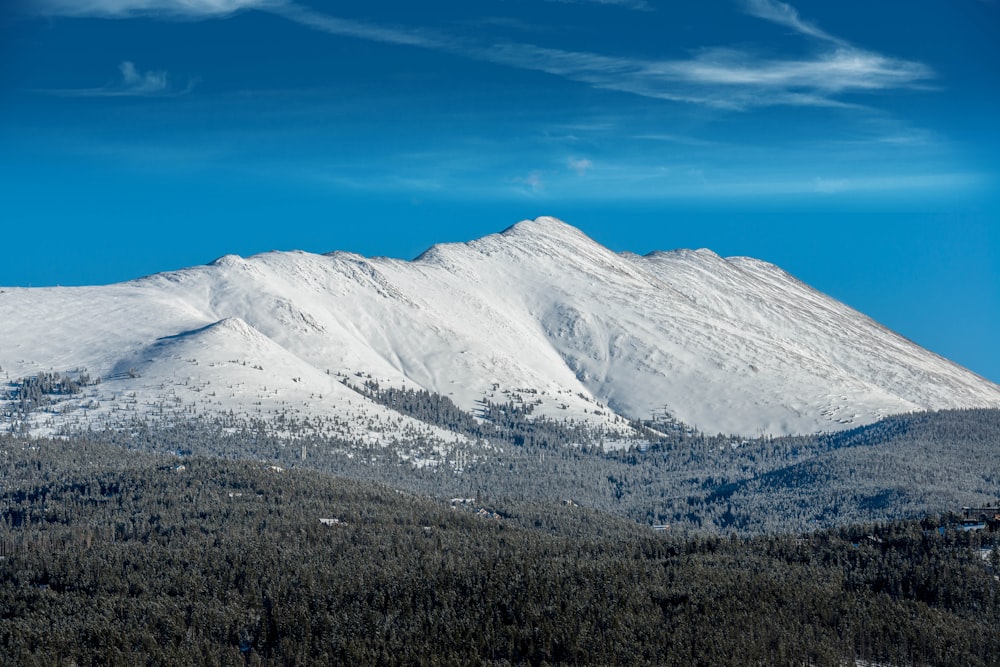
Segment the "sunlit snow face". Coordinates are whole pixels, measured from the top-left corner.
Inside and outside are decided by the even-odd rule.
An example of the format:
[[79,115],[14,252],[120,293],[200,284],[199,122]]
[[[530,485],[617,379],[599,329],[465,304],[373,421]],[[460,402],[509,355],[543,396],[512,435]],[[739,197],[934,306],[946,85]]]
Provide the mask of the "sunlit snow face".
[[[371,380],[386,387],[417,388],[445,396],[471,414],[485,402],[529,405],[535,417],[578,421],[607,432],[609,441],[629,436],[629,420],[661,413],[704,432],[758,436],[838,430],[868,424],[885,415],[930,408],[1000,405],[999,388],[907,341],[841,303],[806,286],[772,264],[748,258],[723,258],[708,250],[661,252],[644,256],[614,253],[558,219],[540,218],[471,242],[442,245],[411,262],[338,253],[272,252],[244,259],[228,255],[211,264],[106,287],[22,290],[0,295],[13,316],[0,321],[0,366],[17,378],[55,367],[65,372],[82,368],[106,381],[75,401],[99,404],[83,415],[91,420],[115,419],[122,396],[130,407],[120,414],[182,417],[190,412],[265,419],[286,413],[332,421],[339,438],[411,438],[430,429],[434,442],[461,442],[465,436],[403,418],[347,386]],[[48,429],[81,419],[80,410],[56,410],[35,426]]]

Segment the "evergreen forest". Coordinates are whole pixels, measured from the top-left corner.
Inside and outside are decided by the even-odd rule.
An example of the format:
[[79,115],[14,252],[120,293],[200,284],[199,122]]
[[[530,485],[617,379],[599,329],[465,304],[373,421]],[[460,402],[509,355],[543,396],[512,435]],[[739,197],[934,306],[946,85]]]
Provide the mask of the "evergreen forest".
[[352,389],[401,413],[460,435],[458,442],[409,440],[347,441],[326,434],[325,423],[283,415],[269,421],[194,415],[180,423],[141,417],[104,427],[31,438],[17,426],[91,381],[46,373],[17,384],[8,392],[9,432],[0,435],[0,664],[31,665],[1000,665],[1000,554],[997,531],[962,529],[961,506],[1000,507],[1000,410],[968,410],[900,415],[854,430],[809,436],[744,438],[699,433],[669,419],[632,423],[629,442],[574,422],[534,416],[531,402],[482,403],[473,415],[441,395],[364,383]]
[[22,665],[413,665],[844,665],[1000,665],[1000,561],[995,532],[958,530],[948,515],[855,524],[784,534],[691,529],[658,531],[618,513],[532,495],[472,493],[450,500],[300,465],[283,465],[280,458],[129,448],[104,438],[30,439],[0,435],[0,663]]

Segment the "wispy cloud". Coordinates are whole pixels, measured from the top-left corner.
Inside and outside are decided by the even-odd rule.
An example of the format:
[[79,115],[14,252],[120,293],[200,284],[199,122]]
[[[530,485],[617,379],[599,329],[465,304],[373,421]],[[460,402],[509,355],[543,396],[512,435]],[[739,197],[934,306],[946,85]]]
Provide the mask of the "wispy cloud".
[[689,136],[657,132],[647,133],[638,134],[631,137],[637,140],[662,142],[676,144],[684,146],[703,147],[716,147],[722,145],[719,141],[711,141]]
[[922,64],[892,58],[854,48],[838,48],[811,58],[795,59],[765,59],[743,50],[711,49],[685,60],[648,60],[552,49],[523,44],[502,44],[477,53],[483,59],[525,69],[539,70],[600,88],[623,91],[651,98],[688,102],[733,109],[781,105],[808,106],[851,106],[837,98],[840,94],[915,87],[922,81],[932,76],[931,70]]
[[621,91],[646,97],[734,109],[781,105],[798,106],[853,106],[838,97],[848,93],[914,88],[933,76],[931,69],[920,63],[894,58],[854,47],[801,20],[790,6],[765,0],[751,0],[749,7],[754,15],[792,27],[802,34],[825,40],[833,46],[813,56],[794,59],[763,58],[745,49],[709,48],[687,59],[657,60],[549,48],[525,43],[510,42],[488,45],[461,38],[423,31],[381,26],[326,15],[296,4],[284,4],[273,11],[289,19],[330,34],[430,49],[522,69],[540,71],[600,88]]
[[584,158],[576,158],[572,157],[567,160],[567,165],[570,170],[574,171],[579,175],[585,175],[594,165],[590,159]]
[[645,0],[547,0],[545,1],[563,4],[593,4],[600,5],[617,6],[629,9],[644,11],[652,11],[653,7]]
[[223,16],[247,9],[269,9],[285,3],[287,0],[38,0],[32,4],[32,12],[43,15],[85,17],[128,17],[140,15],[160,15],[178,17],[202,17]]
[[847,44],[842,40],[833,36],[813,24],[801,19],[797,11],[786,3],[773,0],[745,0],[745,11],[750,15],[788,27],[799,33],[837,44]]
[[[745,12],[820,41],[825,47],[810,56],[795,58],[766,58],[746,49],[711,48],[682,59],[646,59],[581,51],[570,51],[516,42],[489,43],[427,30],[380,25],[332,16],[288,0],[42,0],[42,5],[55,14],[121,17],[145,13],[157,13],[203,17],[225,15],[244,9],[263,9],[310,28],[328,34],[444,52],[463,57],[526,70],[540,71],[598,88],[614,90],[646,97],[736,110],[770,106],[856,106],[842,99],[846,94],[920,88],[934,73],[921,63],[890,57],[854,46],[802,19],[791,5],[773,0],[744,0]],[[604,4],[635,5],[634,0],[587,0]]]
[[860,195],[876,197],[939,197],[982,191],[991,184],[986,176],[961,168],[932,148],[888,154],[881,146],[807,143],[753,146],[724,144],[651,151],[643,143],[618,137],[613,152],[596,147],[594,154],[583,155],[516,138],[480,144],[473,150],[435,141],[433,150],[401,151],[394,145],[377,154],[344,154],[331,158],[332,152],[324,151],[311,160],[284,161],[266,166],[268,177],[368,192],[400,192],[414,196],[484,200],[518,198],[547,201],[684,201],[729,198],[735,201],[786,197],[830,199]]
[[544,191],[545,185],[541,171],[535,170],[522,177],[514,177],[513,182],[519,186],[520,191],[532,194],[538,194]]
[[69,97],[145,97],[182,95],[191,91],[194,86],[194,82],[190,80],[185,88],[177,90],[171,86],[167,72],[159,70],[140,71],[132,61],[125,61],[119,64],[120,78],[116,81],[101,87],[77,89],[58,89],[40,90],[36,92]]
[[131,61],[124,61],[119,66],[122,76],[122,85],[121,92],[128,94],[141,95],[160,94],[168,89],[168,79],[166,71],[149,71],[141,73]]
[[274,13],[311,28],[333,35],[350,37],[378,42],[417,47],[440,51],[456,52],[461,53],[463,49],[460,44],[460,40],[443,35],[417,30],[382,26],[349,19],[340,18],[319,12],[295,3],[284,3],[271,9]]

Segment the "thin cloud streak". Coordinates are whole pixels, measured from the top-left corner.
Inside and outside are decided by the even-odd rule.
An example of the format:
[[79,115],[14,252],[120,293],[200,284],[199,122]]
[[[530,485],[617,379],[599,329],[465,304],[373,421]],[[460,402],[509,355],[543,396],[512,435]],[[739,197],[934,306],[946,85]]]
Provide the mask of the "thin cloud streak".
[[[666,151],[649,149],[638,138],[610,154],[597,146],[586,156],[563,147],[520,141],[499,141],[489,146],[446,148],[445,142],[436,142],[432,151],[399,152],[392,149],[377,155],[345,155],[333,160],[326,153],[312,162],[272,163],[267,166],[269,176],[353,190],[388,192],[459,200],[476,198],[487,200],[530,197],[548,201],[684,201],[728,199],[760,201],[771,198],[782,201],[862,196],[877,199],[904,196],[912,199],[961,196],[985,191],[993,182],[988,175],[938,162],[937,168],[926,170],[927,161],[907,152],[887,161],[879,148],[868,145],[868,151],[855,153],[847,160],[835,159],[845,153],[808,143],[788,149],[766,145],[752,146],[721,144]],[[819,165],[816,154],[834,157]]]
[[124,61],[119,66],[121,78],[118,82],[97,88],[36,90],[35,92],[52,95],[67,97],[168,97],[184,95],[192,91],[196,82],[190,80],[186,87],[180,90],[175,90],[171,88],[167,72],[152,70],[141,72],[132,61]]
[[889,58],[857,49],[838,49],[810,60],[764,60],[742,51],[723,49],[706,51],[692,59],[655,61],[558,50],[523,44],[503,44],[475,54],[483,59],[515,67],[542,71],[602,88],[627,92],[651,98],[688,102],[733,109],[776,105],[848,107],[852,105],[833,99],[835,95],[852,92],[914,87],[921,81],[932,76],[931,70],[921,64]]
[[831,35],[818,27],[801,19],[795,9],[786,3],[773,0],[746,0],[744,4],[746,13],[771,22],[791,28],[798,33],[834,43],[846,46],[847,42]]
[[645,0],[547,0],[545,1],[562,4],[591,4],[613,6],[642,11],[652,11],[653,7]]
[[849,108],[857,106],[834,98],[845,93],[916,87],[934,75],[931,69],[920,63],[887,57],[846,44],[799,20],[796,13],[787,5],[756,0],[760,14],[773,13],[772,21],[779,19],[805,33],[839,44],[832,50],[809,59],[790,60],[762,59],[749,52],[735,49],[709,49],[687,60],[646,60],[548,48],[525,43],[507,42],[489,46],[440,34],[379,26],[326,15],[296,4],[285,4],[273,9],[274,13],[309,27],[335,35],[428,49],[526,70],[540,71],[603,89],[620,91],[647,97],[737,110],[765,106],[817,106]]
[[384,43],[416,47],[439,51],[458,53],[462,51],[457,41],[441,35],[432,35],[410,30],[379,26],[353,20],[340,18],[314,11],[302,5],[288,3],[269,9],[275,14],[300,24],[332,35],[349,37]]
[[32,5],[31,13],[46,16],[125,18],[143,15],[158,15],[178,17],[205,18],[216,16],[224,16],[248,9],[269,9],[285,4],[286,0],[40,0]]

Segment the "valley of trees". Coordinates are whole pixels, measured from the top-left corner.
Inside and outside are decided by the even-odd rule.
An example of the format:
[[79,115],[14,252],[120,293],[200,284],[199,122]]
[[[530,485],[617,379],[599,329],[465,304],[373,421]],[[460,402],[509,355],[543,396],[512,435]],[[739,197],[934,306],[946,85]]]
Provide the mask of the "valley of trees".
[[660,437],[652,433],[647,447],[605,452],[600,437],[575,423],[541,419],[529,421],[530,415],[516,405],[487,406],[492,419],[476,421],[445,398],[417,391],[408,396],[394,395],[395,404],[430,423],[448,425],[482,439],[450,447],[437,464],[415,465],[410,443],[359,444],[316,435],[317,425],[283,418],[273,422],[199,418],[174,427],[140,420],[100,432],[78,432],[72,438],[141,450],[261,460],[285,467],[305,467],[359,480],[379,481],[407,491],[438,498],[469,497],[522,500],[566,501],[624,516],[644,525],[670,524],[673,529],[746,534],[797,532],[847,524],[910,518],[999,501],[1000,485],[1000,410],[966,410],[896,416],[856,430],[814,436],[748,439],[704,435],[677,428]]
[[[606,440],[621,438],[576,422],[536,416],[530,401],[482,402],[476,416],[462,410],[447,397],[421,390],[384,387],[369,379],[356,386],[345,377],[345,385],[402,414],[465,436],[466,444],[446,444],[417,433],[403,442],[392,436],[362,443],[333,437],[321,419],[299,419],[292,412],[264,420],[230,415],[187,415],[178,423],[153,416],[122,421],[102,430],[64,430],[66,437],[145,451],[183,453],[270,461],[278,465],[306,467],[354,479],[378,481],[431,497],[477,496],[518,500],[571,501],[647,524],[669,524],[676,529],[745,534],[795,532],[854,523],[908,518],[997,501],[1000,486],[1000,410],[976,409],[900,415],[849,431],[798,437],[748,438],[704,435],[669,420],[631,424],[639,438],[626,449],[606,450]],[[6,406],[20,415],[80,389],[90,378],[43,374],[14,383]],[[11,419],[11,431],[19,434],[26,421]]]
[[473,497],[452,503],[305,468],[284,468],[270,462],[140,451],[94,440],[51,440],[0,436],[0,655],[5,665],[182,665],[380,664],[501,665],[586,664],[621,665],[841,665],[858,659],[877,664],[1000,665],[1000,555],[984,551],[996,534],[939,530],[946,517],[846,526],[790,536],[745,537],[656,531],[604,512],[561,502]]

